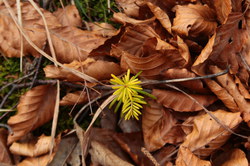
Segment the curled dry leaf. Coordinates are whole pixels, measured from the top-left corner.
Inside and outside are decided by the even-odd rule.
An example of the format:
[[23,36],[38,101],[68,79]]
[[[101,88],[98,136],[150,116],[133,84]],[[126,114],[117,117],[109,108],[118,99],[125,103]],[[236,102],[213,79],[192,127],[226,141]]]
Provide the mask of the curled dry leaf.
[[213,162],[213,165],[216,166],[237,166],[235,165],[242,166],[248,166],[248,161],[246,155],[242,150],[238,149],[231,149],[233,150],[222,152],[224,153],[220,153]]
[[135,17],[139,17],[139,13],[140,5],[144,4],[144,1],[142,0],[115,0],[118,6],[122,8],[124,11],[124,13],[128,16],[137,18]]
[[[195,101],[194,101],[184,94],[180,92],[175,91],[165,90],[153,89],[152,93],[156,98],[157,96],[157,102],[163,104],[164,107],[173,109],[173,110],[182,112],[199,111],[203,109],[200,105],[196,104]],[[216,101],[217,99],[217,97],[210,95],[204,95],[192,94],[188,94],[192,97],[198,101],[201,105],[205,106],[205,107],[210,105]]]
[[176,144],[182,142],[184,139],[184,134],[182,130],[178,125],[177,127],[177,121],[174,117],[169,110],[164,109],[161,105],[156,103],[157,102],[150,101],[148,102],[150,106],[146,106],[144,109],[142,116],[142,124],[143,134],[145,145],[146,148],[150,151],[154,151],[159,149],[165,145],[167,143],[172,144]]
[[[164,71],[162,75],[167,79],[172,79],[185,78],[189,78],[196,77],[196,74],[190,71],[185,68],[180,69],[178,68],[171,68],[173,69],[169,69],[165,71]],[[204,92],[208,92],[208,89],[204,88],[203,82],[200,80],[195,80],[191,81],[188,81],[176,83],[178,84],[189,89],[190,90],[197,92],[204,93]]]
[[[250,120],[250,105],[249,101],[247,101],[241,93],[241,92],[230,74],[226,74],[218,77],[216,77],[216,79],[218,82],[226,91],[233,99],[236,104],[235,107],[237,112],[238,109],[243,115],[243,118],[245,122],[249,122]],[[222,70],[216,66],[210,66],[209,68],[212,72],[213,73],[221,72]],[[214,86],[209,86],[211,89],[216,95],[218,94],[218,99],[220,96],[223,103],[224,101],[222,97],[226,96],[223,94],[219,94],[214,92],[216,92],[213,87]],[[228,100],[224,100],[226,101],[225,104],[226,106],[230,106],[229,108],[233,105],[232,103],[228,103]],[[235,111],[235,109],[231,110],[234,111]]]
[[16,165],[19,166],[48,166],[48,164],[52,161],[55,154],[56,153],[52,153],[51,155],[49,154],[37,157],[33,157],[33,158],[30,157],[25,159],[21,162],[18,164]]
[[176,162],[176,166],[211,166],[211,163],[209,161],[203,160],[194,155],[188,148],[181,146],[178,152],[178,154]]
[[11,143],[18,140],[25,135],[30,132],[44,124],[53,118],[54,109],[55,105],[56,97],[56,89],[54,86],[50,85],[41,85],[33,88],[20,97],[19,103],[17,107],[18,111],[17,114],[9,118],[8,123],[8,125],[12,128],[13,132],[13,135],[9,135],[8,138],[8,144],[12,144]]
[[110,24],[106,23],[105,23],[92,22],[88,23],[89,28],[97,34],[104,37],[111,37],[117,34],[117,30]]
[[91,159],[94,164],[99,164],[104,165],[115,166],[119,165],[126,166],[134,166],[128,162],[123,160],[114,153],[107,148],[103,145],[102,144],[97,142],[98,141],[92,141],[91,144],[91,149],[89,151],[91,155]]
[[177,5],[174,9],[175,13],[176,11],[176,18],[174,18],[174,20],[172,30],[181,35],[189,36],[193,37],[208,36],[214,33],[215,30],[217,26],[216,17],[216,15],[214,11],[207,6],[205,6],[198,4],[192,5],[194,4],[188,4],[190,5],[183,6]]
[[231,65],[231,71],[229,72],[236,74],[238,71],[240,66],[241,60],[239,62],[239,58],[237,58],[238,53],[241,52],[242,49],[244,45],[247,41],[246,39],[247,35],[247,31],[244,31],[242,23],[244,21],[241,13],[231,13],[228,18],[226,23],[217,28],[216,32],[209,40],[207,44],[199,56],[196,60],[192,67],[192,70],[197,73],[197,74],[202,75],[206,74],[205,69],[207,61],[211,61],[218,66],[223,69],[227,68],[228,65]]
[[51,137],[49,136],[41,135],[38,139],[37,141],[32,141],[23,143],[19,143],[15,142],[10,146],[10,149],[11,153],[18,155],[32,157],[37,157],[41,155],[43,155],[49,152],[51,144]]
[[53,43],[53,47],[54,45],[57,60],[62,63],[69,63],[75,60],[81,61],[86,60],[91,51],[95,49],[104,44],[105,41],[109,39],[109,37],[104,37],[100,35],[93,31],[86,31],[79,29],[75,27],[62,27],[51,30],[50,31],[51,36]]
[[128,27],[127,27],[117,46],[118,48],[131,54],[137,57],[142,57],[143,55],[143,47],[142,47],[144,43],[147,39],[155,37],[160,38],[158,34],[156,34],[155,30],[149,26],[147,25],[134,25],[136,26]]
[[172,24],[169,18],[169,17],[166,12],[163,11],[160,7],[156,6],[153,4],[149,2],[147,4],[151,11],[159,21],[164,28],[171,34],[172,34],[171,28],[172,26]]
[[61,106],[70,105],[80,104],[87,103],[88,101],[93,99],[99,95],[95,92],[91,92],[89,95],[90,99],[88,99],[88,96],[86,92],[84,91],[75,91],[77,92],[69,93],[68,93],[61,99],[60,104]]
[[[12,19],[8,11],[4,6],[0,11],[0,20],[1,24],[0,33],[0,50],[5,56],[10,57],[20,57],[21,43],[20,45],[21,37],[21,36],[18,29]],[[21,3],[22,21],[23,30],[34,44],[41,49],[45,46],[47,37],[45,31],[44,27],[44,23],[41,16],[30,3],[26,2],[22,2],[24,3]],[[55,16],[49,12],[42,9],[40,9],[44,15],[49,29],[53,28],[60,27],[61,25],[57,20]],[[27,41],[23,39],[24,56],[25,55],[30,54],[34,56],[39,56],[39,54],[33,47],[29,45]],[[16,12],[16,6],[15,4],[12,8],[13,11]],[[12,37],[15,36],[14,38]]]
[[[193,128],[192,132],[188,135],[187,135],[186,139],[182,144],[181,146],[188,148],[192,153],[198,156],[202,157],[206,157],[208,156],[214,151],[223,145],[229,138],[231,134],[207,114],[203,114],[205,115],[198,115],[194,120]],[[242,121],[242,119],[239,112],[237,113],[233,113],[222,110],[218,110],[210,113],[212,114],[219,119],[221,123],[222,123],[226,126],[231,129],[235,129]]]
[[53,13],[57,18],[60,23],[64,26],[70,26],[81,27],[82,25],[82,21],[78,11],[75,5],[67,5],[66,7],[58,9],[57,11]]
[[127,16],[126,14],[122,13],[114,13],[113,16],[112,20],[114,20],[114,21],[125,25],[126,24],[128,23],[133,25],[144,24],[149,25],[155,21],[155,17],[150,18],[145,20],[138,20]]
[[[109,79],[111,76],[111,74],[118,75],[122,73],[121,69],[119,65],[113,62],[104,61],[100,60],[95,60],[91,58],[89,58],[82,62],[76,61],[74,61],[69,64],[65,64],[65,66],[69,67],[84,73],[99,80]],[[44,69],[46,77],[49,78],[53,78],[70,81],[74,82],[77,81],[84,81],[83,79],[75,75],[69,71],[60,67],[56,67],[52,65],[47,65]]]
[[7,139],[8,133],[5,129],[1,128],[0,129],[0,163],[13,164],[11,156],[9,150],[7,146]]

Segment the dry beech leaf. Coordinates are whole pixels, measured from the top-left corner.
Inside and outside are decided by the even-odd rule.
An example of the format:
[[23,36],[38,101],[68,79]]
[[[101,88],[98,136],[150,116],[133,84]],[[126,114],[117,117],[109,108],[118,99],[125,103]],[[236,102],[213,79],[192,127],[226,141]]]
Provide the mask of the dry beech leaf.
[[141,132],[135,132],[133,133],[117,133],[113,135],[114,140],[119,144],[124,151],[126,151],[137,165],[144,165],[149,166],[153,165],[152,161],[148,159],[141,149],[143,146],[143,137]]
[[242,150],[238,149],[231,149],[233,150],[222,152],[224,153],[220,153],[213,162],[213,165],[216,166],[248,166],[248,161],[246,155]]
[[173,166],[173,165],[170,161],[173,159],[169,156],[171,156],[171,154],[173,154],[176,149],[177,148],[173,145],[167,145],[169,146],[164,147],[166,146],[163,147],[155,153],[153,154],[155,155],[153,155],[157,162],[162,166]]
[[[242,114],[243,114],[243,118],[245,122],[249,122],[250,120],[250,105],[249,101],[247,101],[241,93],[233,79],[231,75],[230,74],[226,74],[221,76],[220,76],[216,78],[216,79],[221,86],[231,95],[234,100],[235,104],[236,102],[237,107]],[[213,73],[217,73],[222,71],[221,69],[216,66],[210,66],[209,68],[212,72]],[[211,85],[211,89],[213,92],[213,88]],[[221,100],[224,102],[222,98]],[[227,107],[226,103],[225,104]],[[219,95],[221,95],[220,93]],[[232,111],[234,111],[233,109]]]
[[142,116],[142,124],[143,134],[145,145],[146,148],[150,151],[154,151],[159,149],[165,145],[167,143],[172,144],[176,144],[182,142],[184,139],[184,134],[182,130],[178,125],[177,127],[177,121],[174,117],[169,110],[164,109],[161,105],[153,101],[149,101],[149,106],[145,106]]
[[117,165],[128,166],[134,166],[128,162],[123,160],[120,158],[114,153],[110,151],[110,150],[100,143],[99,143],[96,141],[92,141],[91,144],[91,150],[90,148],[89,152],[91,155],[91,159],[93,163],[97,164],[113,166],[119,166]]
[[181,146],[178,152],[178,155],[176,161],[176,166],[212,166],[210,162],[205,160],[202,160],[193,154],[188,148]]
[[142,20],[138,20],[127,16],[126,14],[122,13],[114,13],[113,16],[112,20],[119,23],[126,25],[128,23],[134,25],[142,24],[146,24],[149,25],[155,21],[155,17],[150,18],[148,19]]
[[5,129],[1,128],[0,129],[0,163],[13,164],[11,156],[9,150],[7,146],[7,139],[8,133]]
[[245,99],[250,99],[250,95],[249,92],[242,83],[240,79],[236,76],[234,76],[235,78],[235,80],[234,80],[236,84],[236,85],[238,88],[241,94],[241,96],[242,94]]
[[238,54],[242,49],[244,45],[247,41],[246,39],[247,35],[247,31],[244,30],[241,24],[242,24],[243,18],[242,13],[231,13],[228,18],[226,23],[217,28],[216,32],[209,40],[207,44],[204,48],[201,53],[196,60],[192,67],[192,70],[198,74],[201,75],[207,74],[205,72],[206,62],[211,61],[215,64],[221,68],[225,69],[230,63],[231,67],[231,73],[237,73],[239,69],[242,62],[237,58]]
[[30,142],[20,143],[14,142],[10,147],[11,154],[12,153],[18,155],[32,157],[36,157],[42,155],[43,155],[49,152],[51,144],[51,137],[49,136],[41,135],[38,139],[38,140],[34,142],[35,141]]
[[[157,96],[157,102],[163,104],[164,107],[174,109],[172,110],[183,112],[199,111],[203,109],[200,105],[196,104],[194,101],[184,94],[180,92],[175,91],[165,90],[153,89],[152,93],[156,98]],[[205,107],[210,105],[216,101],[217,99],[217,97],[210,95],[188,94],[198,101],[201,105],[205,106]]]
[[[99,80],[109,79],[111,76],[111,74],[118,75],[122,72],[120,67],[117,63],[99,60],[95,60],[91,58],[89,58],[82,62],[76,61],[74,61],[69,64],[63,64],[66,66],[74,69],[84,73]],[[47,65],[44,69],[46,77],[49,78],[53,78],[70,81],[74,82],[77,81],[84,81],[83,79],[75,75],[69,71],[64,69],[60,67],[56,67],[52,65]]]
[[[12,19],[8,11],[4,6],[0,11],[0,20],[1,24],[0,33],[0,50],[5,56],[10,57],[20,57],[21,44],[20,46],[21,37],[18,29]],[[45,32],[44,25],[43,21],[41,16],[30,3],[26,2],[22,3],[21,2],[22,16],[22,20],[23,30],[34,44],[41,49],[45,46],[47,37]],[[54,15],[51,13],[42,9],[41,10],[44,15],[48,25],[48,29],[53,28],[60,27],[61,26]],[[23,42],[24,50],[24,55],[30,54],[34,56],[38,56],[40,55],[33,47],[29,45],[27,41],[23,39],[24,43]],[[15,13],[16,11],[16,6],[15,4],[12,9]],[[12,37],[15,36],[14,38]]]
[[104,44],[104,42],[110,38],[111,37],[104,37],[93,31],[82,30],[75,27],[61,27],[51,30],[50,31],[51,36],[53,43],[53,47],[54,45],[57,60],[62,63],[69,63],[75,60],[81,61],[86,60],[91,51],[92,51],[100,46]]
[[164,28],[171,34],[172,34],[171,28],[172,26],[171,22],[169,18],[169,17],[166,12],[163,11],[160,7],[156,6],[153,4],[149,2],[147,4],[151,11],[159,21]]
[[8,125],[12,128],[13,132],[13,135],[9,135],[8,138],[8,144],[12,144],[11,143],[18,140],[25,135],[30,132],[44,124],[53,118],[56,96],[56,89],[54,86],[50,85],[41,85],[33,88],[21,96],[17,109],[18,110],[17,114],[9,118],[8,123]]
[[109,37],[113,36],[117,34],[117,30],[110,24],[106,23],[105,23],[92,22],[88,23],[89,28],[97,34],[101,36],[108,37]]
[[232,4],[231,0],[209,0],[211,4],[211,5],[215,10],[217,15],[217,19],[219,20],[221,24],[224,24],[225,23],[227,19],[229,14],[231,13],[232,9]]
[[140,5],[144,3],[144,1],[142,0],[115,0],[118,6],[122,8],[124,11],[124,13],[128,16],[137,18],[135,17],[139,17],[139,13]]
[[31,158],[32,157],[26,158],[21,162],[18,164],[16,165],[19,166],[48,166],[48,164],[52,161],[55,154],[56,153],[52,153],[51,155],[49,154],[37,157]]
[[89,94],[90,98],[88,101],[88,96],[86,92],[84,91],[76,91],[72,93],[68,93],[61,99],[60,104],[62,106],[68,105],[83,104],[94,98],[98,96],[99,95],[95,92],[92,92]]
[[216,17],[216,15],[214,11],[207,6],[205,6],[198,4],[194,5],[192,4],[188,4],[190,5],[183,6],[177,5],[174,9],[175,13],[176,11],[176,18],[174,18],[174,20],[172,30],[181,35],[189,36],[193,37],[208,36],[214,33],[215,30],[217,26]]
[[[171,79],[186,78],[196,77],[196,74],[190,71],[185,68],[180,69],[178,68],[174,68],[166,70],[165,70],[162,75],[167,79]],[[188,81],[176,83],[178,84],[189,89],[190,90],[201,93],[208,92],[208,89],[206,88],[204,88],[203,82],[200,80],[195,80],[191,81]]]
[[60,23],[64,26],[70,26],[81,27],[82,25],[82,21],[78,11],[75,5],[67,5],[67,6],[62,9],[63,8],[58,9],[57,11],[53,13],[57,18]]
[[[214,151],[223,145],[229,138],[231,134],[207,114],[203,114],[205,115],[200,115],[195,117],[194,121],[193,128],[192,132],[188,135],[187,135],[186,139],[182,144],[181,146],[186,147],[194,154],[201,157],[206,157],[208,156]],[[218,110],[210,113],[212,114],[219,119],[221,123],[222,123],[226,126],[231,129],[235,129],[242,121],[242,119],[239,112],[237,113],[233,113],[222,110]]]
[[137,57],[139,57],[143,56],[143,47],[142,47],[144,43],[147,39],[155,37],[160,38],[158,34],[156,34],[155,30],[149,26],[147,25],[134,25],[136,26],[128,27],[127,27],[117,46],[118,48],[131,54]]

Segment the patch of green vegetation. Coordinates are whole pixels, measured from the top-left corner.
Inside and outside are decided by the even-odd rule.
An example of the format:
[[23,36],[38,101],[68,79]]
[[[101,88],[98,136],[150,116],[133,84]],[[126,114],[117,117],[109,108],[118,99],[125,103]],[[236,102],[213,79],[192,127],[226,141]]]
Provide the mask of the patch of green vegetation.
[[108,0],[74,0],[75,4],[78,9],[79,12],[82,17],[82,19],[88,22],[105,22],[112,23],[110,20],[111,16],[112,18],[113,12],[111,11],[118,11],[118,9],[114,1],[115,0],[110,0],[110,8],[109,10],[108,4]]

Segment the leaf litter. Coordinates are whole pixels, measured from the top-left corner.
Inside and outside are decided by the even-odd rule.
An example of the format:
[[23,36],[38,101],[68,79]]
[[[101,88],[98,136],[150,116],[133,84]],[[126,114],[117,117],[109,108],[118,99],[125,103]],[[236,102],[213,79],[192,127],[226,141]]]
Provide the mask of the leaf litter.
[[[121,8],[121,12],[114,12],[113,21],[123,24],[116,30],[111,24],[91,22],[82,26],[82,21],[75,5],[69,5],[52,13],[39,7],[47,23],[30,2],[21,2],[20,7],[22,19],[22,26],[16,24],[17,2],[2,0],[0,4],[0,52],[7,57],[20,57],[20,51],[23,50],[23,55],[36,57],[44,56],[56,64],[44,66],[45,77],[59,80],[61,84],[68,84],[67,88],[56,88],[55,84],[37,85],[21,96],[17,108],[17,113],[9,118],[7,123],[13,131],[8,134],[5,129],[0,129],[0,142],[1,150],[0,163],[23,165],[41,165],[56,164],[57,148],[63,148],[68,136],[76,131],[80,144],[76,146],[77,138],[74,145],[78,150],[71,149],[81,157],[81,161],[75,159],[69,160],[70,153],[64,155],[63,164],[76,163],[86,165],[175,165],[179,166],[200,165],[248,165],[250,112],[249,99],[249,31],[249,14],[248,1],[222,0],[215,1],[209,0],[198,1],[194,0],[163,1],[139,0],[116,0],[117,5]],[[128,70],[133,74],[143,72],[139,76],[145,89],[157,98],[156,100],[145,97],[148,104],[142,108],[142,114],[139,120],[131,119],[127,121],[120,116],[121,107],[116,114],[110,114],[111,109],[106,106],[116,97],[111,95],[112,89],[108,82],[112,75],[121,76]],[[73,114],[75,129],[58,134],[52,148],[50,143],[53,138],[42,135],[27,139],[26,136],[53,119],[57,97],[57,89],[66,95],[60,100],[60,105],[84,106]],[[81,129],[82,119],[86,118],[89,105],[95,113],[88,128]],[[205,76],[222,72],[230,66],[228,73],[213,78]],[[178,79],[189,78],[180,82],[173,81],[171,85],[164,83],[164,80]],[[92,128],[97,118],[101,118],[101,128]],[[205,79],[191,79],[202,75]],[[19,41],[23,39],[23,49]],[[157,82],[157,84],[146,84],[150,82]],[[14,156],[23,156],[21,160]],[[222,150],[221,155],[214,155]]]

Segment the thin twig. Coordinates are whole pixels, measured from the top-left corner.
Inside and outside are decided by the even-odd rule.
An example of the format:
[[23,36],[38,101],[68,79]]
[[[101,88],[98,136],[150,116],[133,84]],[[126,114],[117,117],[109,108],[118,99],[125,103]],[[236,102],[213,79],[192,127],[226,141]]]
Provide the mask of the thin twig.
[[250,68],[246,60],[242,55],[240,52],[239,54],[238,54],[243,62],[243,63],[248,71],[249,72],[250,72]]
[[42,58],[43,56],[39,57],[38,60],[37,65],[35,70],[35,74],[32,80],[32,86],[31,84],[30,89],[33,87],[36,81],[39,71],[40,65],[41,67]]
[[156,166],[160,166],[160,165],[157,161],[152,155],[146,148],[142,147],[141,150],[148,159]]
[[15,89],[13,86],[12,88],[4,97],[0,105],[0,107],[1,109],[4,105],[9,96],[12,94]]
[[2,127],[7,128],[10,134],[14,133],[13,132],[13,131],[10,126],[6,124],[0,123],[0,127]]
[[227,73],[228,73],[230,66],[227,66],[229,67],[225,70],[221,72],[217,73],[204,76],[195,77],[183,78],[178,79],[164,80],[146,80],[141,83],[141,85],[150,85],[155,84],[153,85],[158,84],[165,84],[179,82],[190,81],[195,80],[206,79],[215,77],[223,75]]

